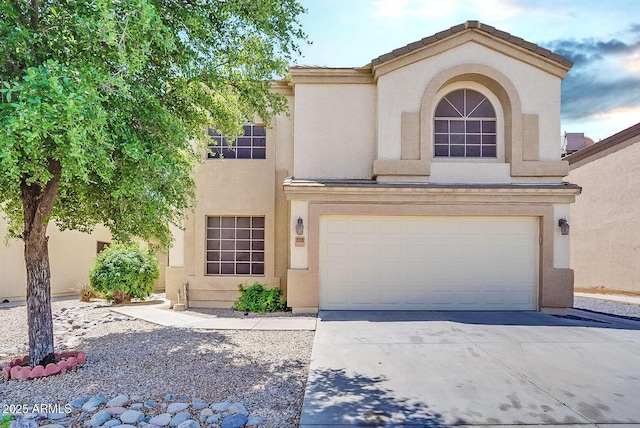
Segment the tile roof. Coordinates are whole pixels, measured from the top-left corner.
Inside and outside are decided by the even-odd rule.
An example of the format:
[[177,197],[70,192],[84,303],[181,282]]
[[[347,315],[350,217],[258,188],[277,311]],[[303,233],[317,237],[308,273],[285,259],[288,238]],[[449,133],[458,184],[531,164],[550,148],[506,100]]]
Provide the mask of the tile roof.
[[604,139],[597,143],[577,151],[563,158],[563,160],[568,161],[570,165],[602,151],[626,142],[631,139],[640,135],[640,122],[630,127],[611,136]]
[[466,21],[465,23],[454,26],[448,29],[422,39],[382,55],[372,60],[372,65],[377,66],[395,58],[438,41],[467,30],[474,30],[481,31],[509,42],[520,47],[554,61],[566,67],[572,67],[573,62],[549,50],[500,30],[488,25],[480,23],[479,21]]

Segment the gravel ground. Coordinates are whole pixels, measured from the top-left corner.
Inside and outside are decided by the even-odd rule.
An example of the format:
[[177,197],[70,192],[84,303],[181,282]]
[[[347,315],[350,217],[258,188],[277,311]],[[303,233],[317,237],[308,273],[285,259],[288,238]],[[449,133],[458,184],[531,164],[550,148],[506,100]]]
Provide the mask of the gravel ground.
[[578,309],[582,309],[614,315],[626,317],[640,318],[640,305],[610,301],[600,299],[580,297],[574,297],[574,307]]
[[[168,328],[133,319],[113,320],[107,305],[68,300],[53,302],[53,312],[59,314],[69,312],[73,318],[83,317],[87,327],[70,330],[56,338],[56,351],[64,350],[69,342],[68,335],[74,335],[75,349],[86,351],[88,363],[74,372],[30,381],[0,380],[0,404],[37,403],[65,404],[79,397],[100,395],[110,398],[119,394],[138,395],[144,399],[161,401],[166,394],[184,395],[212,402],[229,401],[242,403],[254,415],[262,418],[266,427],[297,427],[307,377],[314,332],[305,331],[220,331]],[[0,308],[0,325],[4,326],[0,338],[0,362],[26,354],[25,342],[27,338],[26,306]]]

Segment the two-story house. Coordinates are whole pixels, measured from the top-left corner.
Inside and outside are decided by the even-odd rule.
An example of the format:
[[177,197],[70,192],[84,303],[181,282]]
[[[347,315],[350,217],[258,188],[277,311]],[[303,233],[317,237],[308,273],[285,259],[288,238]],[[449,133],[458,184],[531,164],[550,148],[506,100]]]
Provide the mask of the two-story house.
[[[215,157],[203,152],[203,162],[197,172],[197,204],[183,231],[177,229],[167,271],[167,297],[175,302],[188,283],[190,306],[230,306],[238,296],[237,285],[257,282],[282,288],[293,311],[312,312],[322,309],[445,310],[541,310],[573,306],[573,273],[569,266],[569,238],[558,225],[569,220],[569,206],[581,189],[562,180],[568,173],[568,164],[560,159],[560,84],[573,63],[555,53],[476,21],[467,22],[382,55],[361,68],[291,67],[289,81],[274,82],[273,89],[287,95],[291,115],[277,117],[268,129],[257,123],[246,126],[245,136],[236,141],[234,151],[219,145]],[[212,139],[223,139],[212,131]]]

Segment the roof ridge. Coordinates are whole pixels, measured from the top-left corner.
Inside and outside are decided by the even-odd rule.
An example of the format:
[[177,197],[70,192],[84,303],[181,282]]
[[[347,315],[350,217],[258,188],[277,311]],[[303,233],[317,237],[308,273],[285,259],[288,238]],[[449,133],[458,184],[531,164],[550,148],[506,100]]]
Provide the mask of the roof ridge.
[[371,61],[372,66],[377,66],[392,59],[456,34],[468,30],[474,30],[481,31],[504,40],[525,49],[561,64],[566,67],[572,67],[573,62],[560,55],[553,52],[540,46],[489,25],[483,24],[479,21],[475,20],[468,20],[464,23],[456,25],[415,42],[411,43],[387,53],[379,56]]

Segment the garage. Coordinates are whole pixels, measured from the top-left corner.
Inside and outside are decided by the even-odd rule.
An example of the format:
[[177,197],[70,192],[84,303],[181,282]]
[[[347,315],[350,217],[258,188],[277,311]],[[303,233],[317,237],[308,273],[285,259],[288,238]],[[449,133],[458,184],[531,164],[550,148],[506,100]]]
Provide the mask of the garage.
[[325,215],[320,217],[319,258],[320,284],[320,309],[336,310],[537,310],[539,258],[538,218],[534,217],[497,217],[349,216]]

